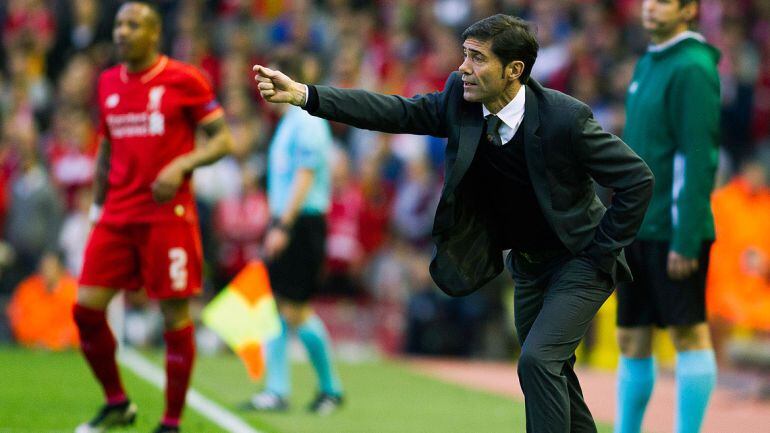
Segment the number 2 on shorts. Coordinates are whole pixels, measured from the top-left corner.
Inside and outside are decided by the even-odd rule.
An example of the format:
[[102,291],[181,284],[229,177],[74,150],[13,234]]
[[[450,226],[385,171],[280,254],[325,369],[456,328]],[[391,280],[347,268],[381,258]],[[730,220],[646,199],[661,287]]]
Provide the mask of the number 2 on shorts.
[[187,279],[188,275],[186,267],[188,258],[185,250],[180,247],[169,248],[168,255],[170,261],[169,270],[169,275],[171,282],[171,286],[173,290],[181,291],[185,289],[187,285]]

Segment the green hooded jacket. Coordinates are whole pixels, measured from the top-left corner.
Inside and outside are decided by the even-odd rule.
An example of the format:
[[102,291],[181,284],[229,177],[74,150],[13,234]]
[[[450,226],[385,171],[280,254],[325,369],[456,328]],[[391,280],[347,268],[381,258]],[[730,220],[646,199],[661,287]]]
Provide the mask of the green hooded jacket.
[[623,139],[650,167],[656,179],[652,200],[636,239],[670,241],[670,249],[686,257],[697,258],[703,241],[714,240],[714,225],[710,202],[718,159],[720,108],[720,87],[717,66],[720,55],[718,50],[705,42],[699,33],[688,31],[663,44],[651,47],[638,62],[627,94],[626,109],[626,124]]

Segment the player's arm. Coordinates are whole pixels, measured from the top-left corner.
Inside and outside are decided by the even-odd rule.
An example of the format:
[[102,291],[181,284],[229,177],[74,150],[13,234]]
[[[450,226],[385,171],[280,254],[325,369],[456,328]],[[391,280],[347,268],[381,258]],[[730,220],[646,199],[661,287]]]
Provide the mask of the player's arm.
[[279,221],[281,226],[288,228],[292,227],[309,192],[313,183],[315,176],[314,170],[307,168],[302,168],[298,170],[292,183],[292,190],[290,198],[287,204],[286,209]]
[[314,170],[310,168],[300,168],[293,179],[290,196],[285,209],[277,224],[272,227],[266,236],[265,245],[265,253],[268,258],[272,258],[285,248],[288,243],[288,237],[290,229],[293,225],[312,186],[315,176]]
[[709,219],[710,196],[713,187],[718,160],[720,97],[718,75],[716,71],[697,64],[691,64],[673,78],[669,96],[672,104],[672,124],[676,126],[675,130],[678,146],[675,163],[680,180],[678,194],[675,200],[677,217],[674,221],[671,244],[668,261],[668,273],[672,279],[685,279],[699,268],[698,258],[701,248],[704,226]]
[[111,142],[104,136],[100,142],[97,153],[94,179],[93,184],[93,202],[89,214],[89,218],[90,222],[94,223],[100,218],[103,205],[105,201],[108,187],[108,180],[110,165]]
[[179,156],[173,160],[161,170],[152,186],[153,199],[161,203],[172,199],[186,176],[198,167],[213,163],[225,155],[231,153],[233,148],[233,140],[223,115],[221,114],[199,125],[208,138],[202,146],[196,146],[195,150]]

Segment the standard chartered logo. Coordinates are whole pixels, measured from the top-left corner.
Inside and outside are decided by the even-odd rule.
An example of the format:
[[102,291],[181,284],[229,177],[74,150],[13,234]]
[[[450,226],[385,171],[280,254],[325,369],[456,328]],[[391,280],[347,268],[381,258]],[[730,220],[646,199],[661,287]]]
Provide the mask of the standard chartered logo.
[[[165,134],[165,117],[161,110],[162,104],[162,99],[165,92],[165,86],[155,86],[150,89],[148,93],[148,99],[147,110],[144,112],[132,112],[120,114],[107,114],[106,119],[110,129],[111,136],[114,138],[159,136]],[[105,105],[109,108],[114,108],[118,100],[118,95],[114,94],[107,98]]]
[[164,115],[159,112],[154,112],[150,114],[149,121],[149,126],[148,130],[150,135],[163,135],[165,131],[165,122]]

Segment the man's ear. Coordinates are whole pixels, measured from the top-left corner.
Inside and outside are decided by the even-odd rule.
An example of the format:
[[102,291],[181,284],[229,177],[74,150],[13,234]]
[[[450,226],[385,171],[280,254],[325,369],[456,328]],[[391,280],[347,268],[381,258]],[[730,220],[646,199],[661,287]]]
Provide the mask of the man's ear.
[[505,78],[513,80],[520,78],[523,73],[524,69],[524,63],[518,60],[514,60],[507,65],[505,69]]
[[685,20],[689,23],[691,23],[697,18],[698,14],[698,2],[693,1],[684,6],[681,11]]

